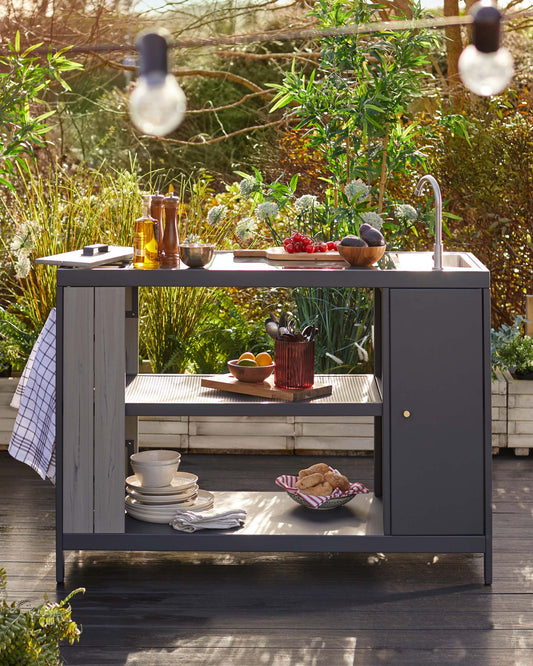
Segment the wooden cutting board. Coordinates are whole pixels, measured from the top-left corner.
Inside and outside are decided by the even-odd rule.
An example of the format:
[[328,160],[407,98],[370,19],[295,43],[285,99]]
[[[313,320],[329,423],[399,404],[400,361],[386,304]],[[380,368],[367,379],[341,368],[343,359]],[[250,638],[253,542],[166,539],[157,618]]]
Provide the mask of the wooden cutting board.
[[331,251],[308,254],[304,252],[294,253],[287,253],[283,247],[274,247],[266,249],[238,249],[233,251],[234,257],[263,257],[271,260],[282,261],[309,261],[313,262],[322,261],[345,261],[337,251]]
[[263,383],[255,383],[243,382],[238,380],[230,374],[225,375],[218,375],[211,377],[201,379],[201,387],[210,388],[259,397],[289,401],[296,401],[327,396],[332,393],[332,384],[316,385],[311,388],[297,390],[277,388],[274,384],[274,378],[271,374]]

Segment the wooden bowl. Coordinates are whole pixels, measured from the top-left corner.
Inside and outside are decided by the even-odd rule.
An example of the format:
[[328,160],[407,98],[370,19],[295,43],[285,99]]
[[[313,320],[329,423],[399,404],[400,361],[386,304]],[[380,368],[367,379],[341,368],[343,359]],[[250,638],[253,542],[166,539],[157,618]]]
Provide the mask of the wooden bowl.
[[374,265],[377,261],[383,257],[386,249],[386,245],[378,246],[361,247],[345,246],[338,244],[337,248],[339,253],[343,259],[353,266],[362,267],[368,267]]
[[263,382],[266,378],[272,374],[275,364],[273,363],[267,366],[240,366],[237,359],[228,361],[227,365],[230,372],[237,380],[250,383],[258,383]]

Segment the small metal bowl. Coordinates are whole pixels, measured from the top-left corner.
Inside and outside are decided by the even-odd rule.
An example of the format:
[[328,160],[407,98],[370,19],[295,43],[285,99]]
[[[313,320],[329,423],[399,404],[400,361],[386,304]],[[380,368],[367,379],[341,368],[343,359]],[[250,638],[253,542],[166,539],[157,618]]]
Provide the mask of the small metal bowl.
[[213,258],[215,246],[211,244],[199,245],[179,244],[179,255],[181,260],[190,268],[201,268],[208,264]]

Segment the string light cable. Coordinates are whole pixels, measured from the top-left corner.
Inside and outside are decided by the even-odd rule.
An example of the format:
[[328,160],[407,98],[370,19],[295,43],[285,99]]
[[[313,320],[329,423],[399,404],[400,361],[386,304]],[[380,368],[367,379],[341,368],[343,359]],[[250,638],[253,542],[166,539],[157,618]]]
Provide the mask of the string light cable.
[[[168,73],[167,54],[169,49],[187,49],[229,46],[242,46],[255,43],[274,41],[296,41],[315,40],[326,37],[345,36],[422,29],[441,29],[451,26],[472,26],[472,42],[465,48],[459,60],[459,73],[465,86],[477,95],[491,95],[499,93],[509,84],[514,72],[511,53],[505,48],[500,46],[501,23],[533,18],[533,10],[516,11],[503,16],[492,0],[481,0],[471,7],[470,15],[446,17],[430,17],[419,19],[402,19],[324,28],[278,30],[210,38],[171,40],[169,34],[162,30],[145,31],[138,36],[134,45],[99,44],[68,48],[68,54],[98,54],[116,52],[137,53],[139,62],[139,78],[130,98],[130,114],[134,125],[144,133],[162,136],[176,129],[183,120],[186,107],[185,95],[173,75]],[[48,53],[55,49],[40,47],[33,50],[33,54]],[[0,49],[0,55],[9,55],[4,51]]]

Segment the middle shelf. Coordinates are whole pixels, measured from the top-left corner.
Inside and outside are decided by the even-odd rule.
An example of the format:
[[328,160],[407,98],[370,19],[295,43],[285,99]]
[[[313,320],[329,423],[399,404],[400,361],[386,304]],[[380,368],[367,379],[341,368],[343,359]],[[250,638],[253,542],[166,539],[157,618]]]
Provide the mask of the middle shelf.
[[264,415],[333,416],[346,415],[379,416],[383,414],[383,403],[379,380],[373,374],[347,375],[315,375],[315,385],[332,384],[332,395],[313,399],[294,402],[287,402],[231,393],[201,386],[201,377],[212,377],[212,375],[170,374],[163,375],[151,374],[138,374],[127,377],[125,401],[126,405],[126,416],[163,416],[200,415],[227,416]]

